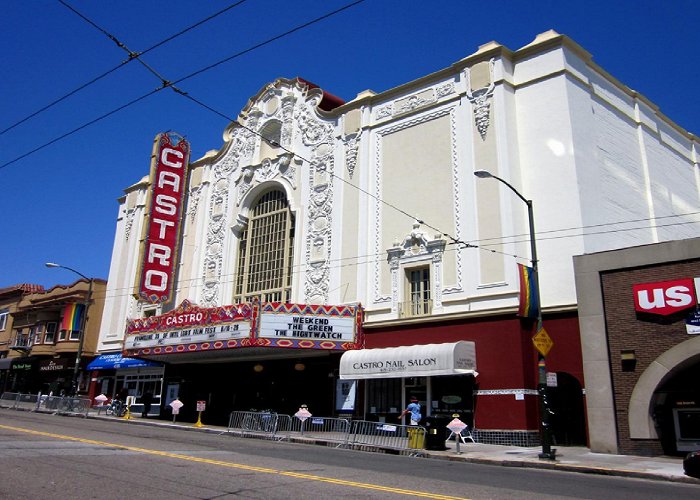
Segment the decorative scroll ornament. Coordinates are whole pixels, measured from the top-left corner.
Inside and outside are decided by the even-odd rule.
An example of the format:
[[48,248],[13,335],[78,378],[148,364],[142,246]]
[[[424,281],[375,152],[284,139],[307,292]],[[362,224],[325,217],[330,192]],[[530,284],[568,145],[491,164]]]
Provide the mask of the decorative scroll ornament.
[[347,137],[344,142],[345,152],[346,167],[350,178],[352,179],[357,162],[359,150],[359,143],[360,133],[356,134],[353,134]]
[[467,69],[467,98],[472,103],[474,112],[475,124],[482,140],[485,140],[486,135],[490,122],[490,104],[495,86],[493,73],[494,61],[492,58],[489,62],[490,78],[491,83],[487,86],[473,91],[471,89],[470,73]]

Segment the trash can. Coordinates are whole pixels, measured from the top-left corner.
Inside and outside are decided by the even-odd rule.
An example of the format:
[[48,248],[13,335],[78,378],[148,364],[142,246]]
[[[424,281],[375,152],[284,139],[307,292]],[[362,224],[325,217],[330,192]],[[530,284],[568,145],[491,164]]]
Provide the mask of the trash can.
[[430,417],[426,417],[421,423],[426,428],[425,447],[427,450],[440,451],[446,450],[445,442],[447,438],[447,425],[450,421],[450,417],[432,416]]
[[423,428],[417,427],[407,427],[408,437],[408,447],[414,449],[423,449],[425,442],[425,433]]
[[696,478],[700,478],[700,451],[690,452],[684,459],[683,462],[684,474]]

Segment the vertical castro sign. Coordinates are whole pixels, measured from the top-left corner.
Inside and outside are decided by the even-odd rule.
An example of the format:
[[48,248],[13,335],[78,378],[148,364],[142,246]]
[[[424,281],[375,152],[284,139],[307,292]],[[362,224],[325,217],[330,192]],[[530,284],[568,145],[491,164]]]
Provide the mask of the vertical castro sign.
[[186,185],[190,147],[187,141],[176,133],[169,132],[156,136],[151,168],[151,186],[149,215],[144,227],[144,233],[142,255],[142,266],[138,291],[139,298],[150,303],[167,303],[172,299],[173,291],[174,272],[177,263],[178,245]]

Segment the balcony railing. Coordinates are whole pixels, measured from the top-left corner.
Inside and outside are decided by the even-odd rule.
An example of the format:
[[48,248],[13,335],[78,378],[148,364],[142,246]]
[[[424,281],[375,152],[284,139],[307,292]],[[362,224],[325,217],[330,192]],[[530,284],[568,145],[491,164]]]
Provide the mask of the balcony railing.
[[433,301],[429,299],[427,300],[418,300],[403,302],[399,303],[398,309],[400,318],[404,318],[426,316],[432,314]]
[[10,343],[10,349],[19,350],[29,350],[32,346],[32,336],[28,334],[24,335],[16,335]]

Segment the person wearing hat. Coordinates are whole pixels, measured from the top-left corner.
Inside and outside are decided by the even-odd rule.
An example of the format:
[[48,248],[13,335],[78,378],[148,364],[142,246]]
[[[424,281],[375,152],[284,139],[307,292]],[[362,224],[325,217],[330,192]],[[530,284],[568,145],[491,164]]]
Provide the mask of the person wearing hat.
[[412,402],[404,409],[399,417],[400,421],[405,415],[410,413],[411,415],[410,425],[418,425],[418,424],[422,417],[421,412],[421,407],[418,400],[415,396],[411,396],[410,401]]

